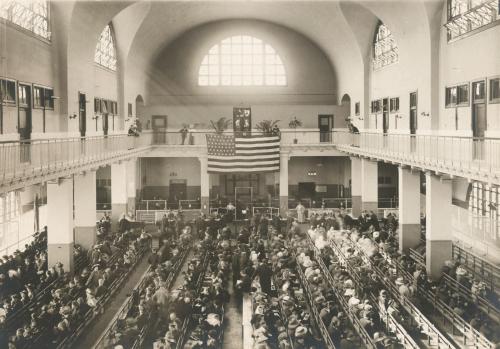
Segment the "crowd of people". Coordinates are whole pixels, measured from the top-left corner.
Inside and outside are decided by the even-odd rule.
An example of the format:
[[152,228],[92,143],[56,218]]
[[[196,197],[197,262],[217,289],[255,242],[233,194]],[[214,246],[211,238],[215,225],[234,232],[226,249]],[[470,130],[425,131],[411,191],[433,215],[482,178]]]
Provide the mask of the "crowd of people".
[[42,288],[51,282],[55,276],[54,270],[50,270],[47,274],[47,230],[45,229],[34,235],[34,240],[29,244],[25,245],[24,251],[16,250],[13,255],[4,255],[0,260],[0,304],[0,315],[5,317],[16,310],[16,307],[20,306],[19,302],[26,303],[26,297],[30,298],[37,289]]
[[[456,291],[444,276],[438,280],[431,280],[426,273],[425,266],[412,259],[409,254],[399,254],[397,231],[397,220],[393,217],[387,217],[382,227],[374,216],[366,211],[355,222],[348,218],[349,224],[343,217],[337,216],[338,224],[330,224],[332,219],[322,218],[318,221],[313,219],[309,233],[316,247],[321,250],[323,255],[335,255],[329,247],[328,242],[333,241],[339,248],[340,253],[344,255],[355,270],[359,272],[359,284],[364,287],[356,287],[354,292],[358,299],[364,297],[369,293],[380,298],[382,292],[389,299],[387,290],[380,284],[382,274],[384,281],[394,284],[398,290],[400,296],[404,296],[419,308],[430,314],[436,311],[433,305],[428,301],[422,292],[430,292],[430,297],[440,299],[443,304],[469,323],[485,337],[495,344],[498,340],[499,327],[473,300]],[[462,265],[452,261],[448,261],[442,271],[456,281],[471,288],[471,295],[473,286],[477,295],[481,294],[482,286],[479,280],[470,283],[470,275]],[[395,316],[411,335],[417,336],[418,329],[412,327],[405,314],[397,302],[390,301],[395,307],[380,306],[380,310],[395,311]],[[379,276],[374,272],[373,268],[378,268]]]
[[[0,347],[12,349],[31,348],[52,348],[65,339],[72,336],[77,328],[83,323],[85,318],[101,311],[101,300],[108,295],[115,281],[130,271],[130,267],[145,247],[149,245],[148,239],[141,239],[141,232],[128,231],[123,234],[112,234],[108,231],[102,238],[101,242],[88,251],[90,263],[90,267],[86,267],[72,277],[64,270],[64,266],[60,263],[46,271],[45,283],[47,284],[57,280],[43,296],[30,306],[29,310],[17,317],[15,322],[9,322],[8,312],[0,328]],[[39,253],[46,254],[46,250]]]

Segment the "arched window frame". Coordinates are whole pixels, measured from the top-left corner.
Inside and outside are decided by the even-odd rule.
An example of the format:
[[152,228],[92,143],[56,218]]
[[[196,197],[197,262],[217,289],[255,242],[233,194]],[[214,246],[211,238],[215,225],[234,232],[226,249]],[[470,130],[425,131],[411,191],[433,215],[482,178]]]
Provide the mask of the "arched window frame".
[[100,35],[96,45],[95,53],[94,58],[94,62],[97,64],[113,71],[117,71],[117,59],[116,42],[113,28],[110,22],[103,30]]
[[212,46],[201,62],[198,72],[198,86],[207,87],[221,86],[226,87],[236,87],[240,86],[247,87],[280,87],[287,86],[287,74],[282,59],[276,50],[269,44],[258,38],[247,35],[236,35],[224,39]]
[[50,8],[48,0],[33,0],[29,1],[17,0],[2,0],[0,3],[0,18],[3,18],[12,23],[24,29],[29,31],[42,38],[47,40],[51,40],[50,23]]
[[380,21],[376,29],[374,37],[373,46],[373,66],[374,70],[380,69],[384,67],[399,62],[399,50],[394,38],[390,30]]

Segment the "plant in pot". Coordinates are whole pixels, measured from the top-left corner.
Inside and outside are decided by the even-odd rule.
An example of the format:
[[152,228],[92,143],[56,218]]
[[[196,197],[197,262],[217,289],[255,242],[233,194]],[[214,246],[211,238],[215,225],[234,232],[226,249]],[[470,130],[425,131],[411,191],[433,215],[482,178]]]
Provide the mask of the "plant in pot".
[[280,120],[262,120],[255,125],[255,128],[263,133],[263,135],[267,136],[271,136],[276,131],[274,130],[277,125],[279,121]]
[[231,120],[224,117],[222,117],[215,121],[215,123],[212,119],[210,122],[212,127],[217,134],[221,134],[226,130],[228,129],[232,121]]
[[295,130],[295,137],[293,141],[294,144],[297,144],[298,142],[296,130],[297,127],[301,127],[302,126],[302,122],[295,117],[292,117],[294,118],[290,121],[288,126],[293,129]]

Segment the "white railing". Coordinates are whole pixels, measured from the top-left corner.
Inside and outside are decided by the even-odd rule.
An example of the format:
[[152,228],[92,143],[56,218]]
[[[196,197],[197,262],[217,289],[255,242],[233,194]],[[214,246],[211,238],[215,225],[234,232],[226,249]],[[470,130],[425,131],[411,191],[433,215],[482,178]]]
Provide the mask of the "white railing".
[[38,175],[71,168],[76,168],[91,163],[111,159],[117,156],[124,155],[132,149],[137,149],[150,146],[151,140],[148,135],[137,137],[122,135],[111,135],[109,136],[101,136],[81,138],[80,137],[8,142],[0,142],[0,183],[10,181],[27,176]]
[[352,134],[346,131],[333,131],[333,142],[339,150],[351,152],[406,164],[441,170],[445,173],[479,174],[496,182],[500,182],[500,139],[426,135],[406,135],[371,133]]

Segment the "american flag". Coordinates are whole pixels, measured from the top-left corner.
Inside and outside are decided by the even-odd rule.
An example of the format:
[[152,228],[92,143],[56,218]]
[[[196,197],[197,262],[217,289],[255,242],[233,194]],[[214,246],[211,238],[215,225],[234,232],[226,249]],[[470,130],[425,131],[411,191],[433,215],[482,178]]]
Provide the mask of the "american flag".
[[237,137],[233,135],[207,134],[208,158],[208,173],[215,173],[254,172],[272,172],[279,171],[280,159],[280,140],[278,136],[265,136]]

